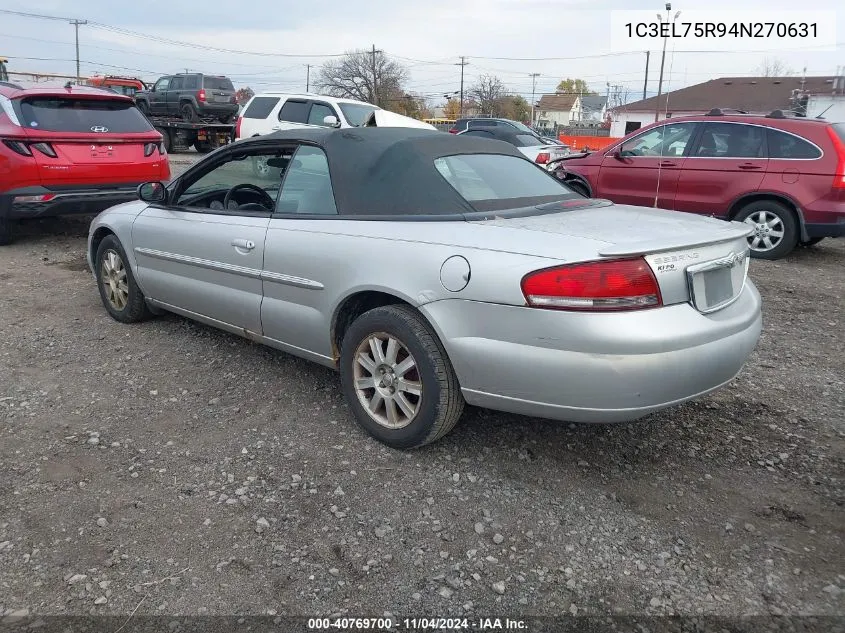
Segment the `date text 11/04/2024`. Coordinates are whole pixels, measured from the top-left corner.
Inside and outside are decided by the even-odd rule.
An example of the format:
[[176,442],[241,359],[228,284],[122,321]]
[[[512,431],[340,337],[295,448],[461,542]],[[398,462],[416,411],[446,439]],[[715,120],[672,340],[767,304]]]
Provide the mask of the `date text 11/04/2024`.
[[627,37],[648,38],[723,38],[727,37],[740,38],[816,38],[818,34],[817,23],[795,22],[679,22],[626,22]]
[[309,630],[369,630],[376,631],[399,630],[473,630],[477,631],[510,630],[527,630],[527,624],[524,620],[507,618],[440,618],[432,617],[395,619],[389,618],[344,618],[310,618],[307,624]]

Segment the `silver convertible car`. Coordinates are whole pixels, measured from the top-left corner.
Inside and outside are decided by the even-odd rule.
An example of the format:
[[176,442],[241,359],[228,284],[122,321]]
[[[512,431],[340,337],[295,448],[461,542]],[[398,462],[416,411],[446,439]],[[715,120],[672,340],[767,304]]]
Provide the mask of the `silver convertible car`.
[[139,188],[140,199],[102,212],[91,225],[87,254],[107,312],[126,324],[167,310],[339,370],[343,393],[357,421],[378,440],[397,448],[417,447],[445,436],[460,418],[464,403],[532,416],[579,422],[626,422],[706,393],[734,379],[756,344],[761,330],[761,297],[748,277],[747,225],[581,197],[503,142],[408,128],[296,129],[236,142],[210,154],[170,184],[148,183]]

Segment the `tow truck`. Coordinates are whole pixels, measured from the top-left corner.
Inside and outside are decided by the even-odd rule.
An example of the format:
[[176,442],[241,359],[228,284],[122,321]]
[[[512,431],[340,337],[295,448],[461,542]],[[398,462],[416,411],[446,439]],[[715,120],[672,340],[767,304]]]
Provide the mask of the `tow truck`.
[[[162,135],[165,148],[168,153],[175,153],[189,150],[192,146],[200,153],[207,153],[234,140],[235,123],[227,124],[220,123],[215,120],[209,121],[187,122],[177,117],[147,115],[148,120]],[[139,78],[109,75],[105,76],[95,76],[88,79],[88,85],[111,90],[133,97],[138,90],[147,90],[147,85]]]

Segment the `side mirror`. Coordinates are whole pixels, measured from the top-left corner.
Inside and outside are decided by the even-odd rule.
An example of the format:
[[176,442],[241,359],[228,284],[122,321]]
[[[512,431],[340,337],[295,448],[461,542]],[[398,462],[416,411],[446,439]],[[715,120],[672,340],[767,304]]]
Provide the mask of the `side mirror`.
[[617,148],[617,149],[613,150],[610,155],[615,159],[620,160],[622,159],[622,154],[621,150]]
[[137,192],[139,199],[145,202],[154,203],[165,202],[167,193],[165,186],[161,181],[153,181],[151,182],[146,182],[138,187]]
[[332,127],[340,127],[340,123],[338,119],[333,115],[329,115],[324,117],[323,122],[325,126]]

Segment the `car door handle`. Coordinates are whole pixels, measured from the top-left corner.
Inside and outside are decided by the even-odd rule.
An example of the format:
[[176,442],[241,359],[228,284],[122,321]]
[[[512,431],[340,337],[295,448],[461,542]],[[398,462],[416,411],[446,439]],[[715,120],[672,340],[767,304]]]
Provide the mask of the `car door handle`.
[[673,161],[661,161],[659,165],[661,166],[659,167],[676,167],[677,163]]
[[738,165],[739,169],[748,170],[756,170],[761,169],[761,166],[756,164],[745,163]]
[[238,249],[250,251],[255,248],[255,243],[251,240],[237,238],[237,239],[232,240],[231,245]]

